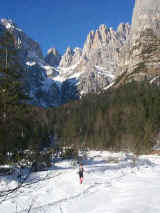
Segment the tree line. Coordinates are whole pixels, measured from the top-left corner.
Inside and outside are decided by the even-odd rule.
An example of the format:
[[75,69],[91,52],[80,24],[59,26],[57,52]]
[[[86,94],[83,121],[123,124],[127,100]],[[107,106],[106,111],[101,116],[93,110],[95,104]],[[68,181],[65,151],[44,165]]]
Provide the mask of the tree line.
[[133,81],[118,88],[113,88],[109,90],[105,91],[98,95],[94,94],[88,94],[79,101],[77,101],[67,104],[56,109],[49,109],[48,112],[52,121],[52,125],[53,131],[57,138],[59,144],[72,146],[76,149],[80,149],[84,147],[92,149],[103,149],[115,151],[130,151],[138,153],[146,153],[151,151],[153,146],[156,142],[155,138],[159,131],[160,119],[160,110],[159,106],[160,102],[160,90],[159,86],[151,84],[146,81],[137,82]]

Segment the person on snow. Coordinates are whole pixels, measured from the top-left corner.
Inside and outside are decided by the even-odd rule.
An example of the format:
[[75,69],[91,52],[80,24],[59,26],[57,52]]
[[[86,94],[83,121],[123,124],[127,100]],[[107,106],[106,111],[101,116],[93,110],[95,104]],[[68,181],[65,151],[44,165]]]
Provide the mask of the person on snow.
[[79,167],[79,172],[80,184],[82,184],[83,180],[83,171],[84,173],[83,165],[81,163]]

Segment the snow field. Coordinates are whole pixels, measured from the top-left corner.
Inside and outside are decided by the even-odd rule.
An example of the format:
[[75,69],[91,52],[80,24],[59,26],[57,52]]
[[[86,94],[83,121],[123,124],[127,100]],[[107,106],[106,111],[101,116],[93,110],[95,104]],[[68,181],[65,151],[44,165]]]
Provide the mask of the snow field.
[[[71,161],[64,160],[66,161],[57,162],[51,170],[37,173],[33,173],[27,181],[28,183],[32,183],[34,180],[40,180],[34,184],[28,185],[21,188],[10,196],[7,197],[0,205],[0,213],[11,213],[26,212],[30,205],[32,205],[31,213],[110,213],[160,213],[160,157],[156,156],[140,156],[134,163],[132,160],[132,154],[116,153],[92,151],[88,153],[88,160],[84,160],[84,183],[81,185],[79,184],[78,169],[72,166]],[[7,179],[1,180],[0,189],[3,189]],[[12,187],[16,184],[14,181],[10,182],[8,180],[8,187]]]

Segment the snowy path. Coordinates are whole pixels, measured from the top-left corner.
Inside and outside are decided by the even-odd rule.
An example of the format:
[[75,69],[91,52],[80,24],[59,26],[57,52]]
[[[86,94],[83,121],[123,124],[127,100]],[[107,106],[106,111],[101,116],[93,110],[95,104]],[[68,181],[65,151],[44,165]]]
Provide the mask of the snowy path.
[[[85,165],[85,178],[84,182],[81,186],[78,179],[77,170],[70,167],[69,161],[62,162],[56,165],[58,169],[47,172],[48,175],[54,178],[39,182],[21,189],[0,205],[0,213],[7,213],[26,212],[28,207],[32,202],[32,208],[31,213],[160,213],[160,157],[153,157],[148,160],[141,159],[137,164],[137,168],[132,166],[131,162],[123,159],[118,163],[109,163],[106,161],[107,155],[95,157]],[[46,175],[46,172],[35,174],[41,176]]]

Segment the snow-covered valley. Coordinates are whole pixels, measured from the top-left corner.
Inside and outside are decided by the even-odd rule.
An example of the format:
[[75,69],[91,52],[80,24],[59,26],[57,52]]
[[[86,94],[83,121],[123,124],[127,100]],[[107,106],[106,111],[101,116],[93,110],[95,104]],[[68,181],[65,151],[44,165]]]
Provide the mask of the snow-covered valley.
[[[88,153],[88,159],[83,161],[84,165],[84,180],[83,184],[79,184],[78,167],[73,164],[73,161],[67,160],[57,161],[49,171],[33,173],[20,189],[7,196],[0,205],[0,212],[3,213],[29,212],[34,213],[83,213],[132,213],[160,213],[160,186],[159,182],[160,176],[160,156],[141,156],[135,159],[130,155],[123,153],[99,152],[93,151]],[[5,190],[9,187],[15,187],[17,183],[6,178],[0,176],[0,189]]]

